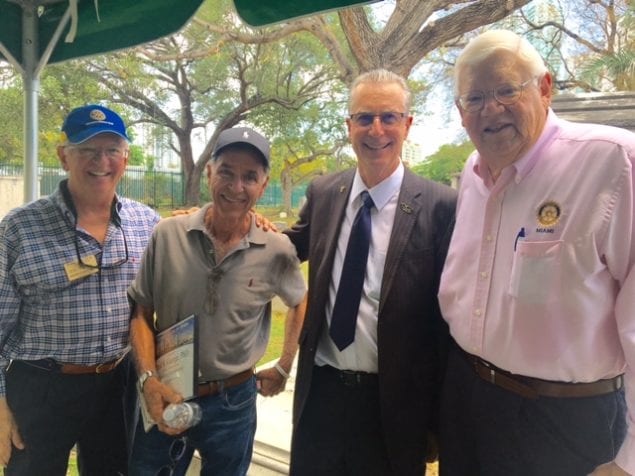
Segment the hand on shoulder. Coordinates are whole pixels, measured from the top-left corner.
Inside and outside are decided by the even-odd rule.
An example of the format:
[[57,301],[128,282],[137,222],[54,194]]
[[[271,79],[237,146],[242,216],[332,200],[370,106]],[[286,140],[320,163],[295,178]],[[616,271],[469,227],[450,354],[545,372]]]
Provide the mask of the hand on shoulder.
[[171,212],[171,216],[189,215],[194,213],[200,209],[200,207],[199,207],[193,206],[195,207],[191,207],[188,209],[180,209],[174,210]]

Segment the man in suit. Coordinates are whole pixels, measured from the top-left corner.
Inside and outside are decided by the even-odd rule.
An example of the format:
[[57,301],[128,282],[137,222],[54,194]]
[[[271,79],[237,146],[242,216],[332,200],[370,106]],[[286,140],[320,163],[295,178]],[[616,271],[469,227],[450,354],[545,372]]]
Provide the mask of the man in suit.
[[[455,193],[452,189],[418,177],[404,167],[399,156],[413,120],[409,112],[411,94],[404,79],[386,70],[374,70],[357,77],[351,88],[347,124],[350,140],[358,161],[357,168],[317,179],[308,187],[306,203],[296,224],[286,232],[296,247],[300,260],[309,260],[309,290],[307,315],[300,339],[300,351],[294,399],[294,424],[290,471],[292,475],[380,475],[424,475],[428,432],[435,427],[437,395],[443,362],[443,344],[447,334],[439,310],[436,296],[441,272],[454,221]],[[364,275],[360,302],[354,306],[352,343],[336,344],[331,329],[337,299],[361,294],[353,288],[355,279],[344,272],[349,237],[363,200],[370,209],[370,245],[357,276]]]

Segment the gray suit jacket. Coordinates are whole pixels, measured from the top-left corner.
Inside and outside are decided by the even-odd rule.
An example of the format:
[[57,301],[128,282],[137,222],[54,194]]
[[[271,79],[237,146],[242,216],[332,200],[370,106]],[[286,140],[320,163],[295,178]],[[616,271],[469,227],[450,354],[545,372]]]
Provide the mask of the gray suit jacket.
[[[385,440],[394,474],[401,476],[424,474],[427,432],[436,432],[438,418],[438,400],[447,344],[447,328],[440,314],[437,298],[440,277],[454,223],[456,192],[448,187],[419,177],[406,169],[401,189],[384,270],[378,317],[378,358],[381,416]],[[297,250],[300,260],[309,260],[309,288],[307,313],[300,338],[300,350],[294,398],[294,424],[299,421],[310,389],[316,349],[326,320],[325,309],[337,241],[355,171],[348,170],[316,179],[307,190],[307,200],[298,221],[287,233]]]

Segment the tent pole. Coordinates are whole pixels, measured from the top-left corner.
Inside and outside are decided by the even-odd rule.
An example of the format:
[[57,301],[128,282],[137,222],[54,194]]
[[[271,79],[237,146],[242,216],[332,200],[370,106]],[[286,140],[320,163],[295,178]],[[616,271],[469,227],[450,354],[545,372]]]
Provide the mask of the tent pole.
[[22,17],[23,37],[23,54],[24,112],[24,133],[25,155],[24,186],[24,203],[39,199],[38,173],[38,114],[39,76],[36,72],[38,47],[38,28],[37,6],[29,5],[23,7]]

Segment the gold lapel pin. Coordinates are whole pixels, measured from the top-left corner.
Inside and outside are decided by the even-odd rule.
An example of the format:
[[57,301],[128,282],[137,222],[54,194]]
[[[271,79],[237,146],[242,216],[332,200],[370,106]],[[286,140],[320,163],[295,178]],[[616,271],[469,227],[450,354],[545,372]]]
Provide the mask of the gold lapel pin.
[[410,214],[413,212],[413,208],[409,205],[403,202],[400,205],[400,209],[404,212],[408,214]]
[[346,190],[346,186],[341,186],[339,190],[340,193],[344,193]]

